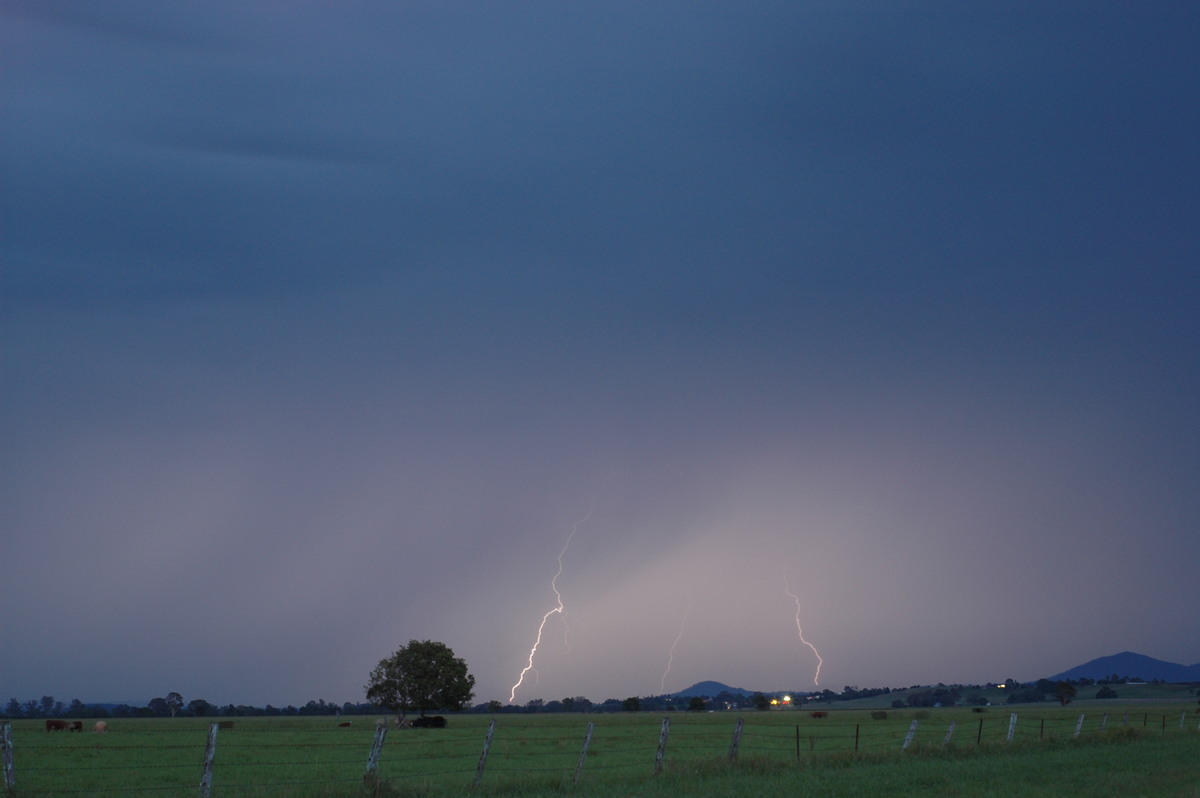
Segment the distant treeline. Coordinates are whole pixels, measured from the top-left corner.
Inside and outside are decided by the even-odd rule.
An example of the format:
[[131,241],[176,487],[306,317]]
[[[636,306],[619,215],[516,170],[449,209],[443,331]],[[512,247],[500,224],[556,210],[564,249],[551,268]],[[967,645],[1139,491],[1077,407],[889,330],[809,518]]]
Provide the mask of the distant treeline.
[[228,704],[220,706],[199,698],[183,704],[181,700],[169,700],[178,694],[153,699],[144,706],[135,706],[127,704],[86,704],[75,698],[67,705],[51,696],[42,696],[39,700],[18,701],[15,697],[9,700],[0,717],[7,719],[80,718],[218,717],[329,715],[362,715],[386,713],[384,709],[367,703],[353,704],[349,702],[339,705],[320,700],[310,701],[300,707],[290,705],[283,707],[268,705],[261,707]]
[[[982,691],[1005,688],[1007,703],[1025,703],[1053,699],[1057,683],[1045,679],[1024,683],[1010,679],[998,684],[915,686],[906,689],[845,687],[842,691],[755,693],[750,695],[723,691],[714,696],[682,696],[664,695],[610,699],[596,703],[583,696],[568,697],[558,700],[533,699],[519,706],[494,700],[475,705],[469,711],[479,713],[533,713],[708,710],[769,709],[786,695],[793,707],[816,702],[831,703],[905,692],[905,698],[893,701],[892,707],[921,707],[983,705],[991,702]],[[0,717],[10,719],[81,718],[216,717],[338,715],[368,715],[389,714],[388,709],[368,703],[334,703],[314,699],[301,706],[276,706],[218,705],[201,698],[186,702],[175,692],[151,700],[144,706],[121,704],[86,704],[75,698],[67,704],[48,696],[22,702],[11,697]],[[1113,676],[1097,680],[1086,678],[1065,681],[1076,687],[1105,686],[1096,697],[1111,698],[1118,695],[1106,686],[1144,682],[1139,677]]]

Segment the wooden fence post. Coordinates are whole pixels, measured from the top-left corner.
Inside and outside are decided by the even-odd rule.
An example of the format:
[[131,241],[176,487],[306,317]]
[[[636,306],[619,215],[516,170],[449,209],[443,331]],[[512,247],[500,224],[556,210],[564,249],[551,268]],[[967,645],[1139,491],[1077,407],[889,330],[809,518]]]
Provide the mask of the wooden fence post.
[[739,717],[736,722],[729,750],[728,758],[731,762],[736,761],[740,742],[740,738],[744,724],[743,718]]
[[1013,712],[1010,716],[1010,720],[1007,735],[1007,742],[1011,743],[1014,737],[1017,720],[1017,713]]
[[854,750],[856,754],[859,751],[860,735],[860,724],[856,724],[855,733],[855,737]]
[[490,722],[477,768],[474,782],[477,786],[482,779],[496,723],[494,718]]
[[219,726],[218,722],[210,724],[210,730],[206,746],[202,777],[199,788],[199,798],[210,798],[211,792],[216,743]]
[[2,749],[3,769],[4,776],[3,780],[4,788],[6,793],[15,789],[15,779],[13,753],[11,738],[11,723],[5,722],[0,725],[0,749]]
[[947,730],[943,743],[943,747],[947,746],[951,742],[952,736],[956,726],[956,721],[951,721]]
[[914,719],[911,724],[903,743],[902,750],[906,750],[910,745],[915,735],[918,725],[918,721]]
[[977,735],[977,747],[981,745],[982,732],[984,723],[984,719],[980,717]]
[[1079,737],[1081,733],[1085,717],[1085,715],[1081,713],[1078,719],[1073,735],[1073,737]]
[[1179,727],[1182,731],[1184,728],[1186,715],[1186,711],[1182,711],[1180,716]]
[[382,725],[377,725],[376,730],[363,779],[363,781],[369,783],[377,779],[378,762],[387,732],[387,728],[386,723]]
[[574,782],[578,783],[581,773],[582,768],[584,765],[594,728],[594,722],[589,722],[587,726],[585,737],[578,762],[574,777]]
[[661,726],[660,738],[655,761],[654,773],[657,775],[662,772],[666,746],[669,732],[669,717],[664,717]]
[[1105,731],[1107,724],[1108,717],[1108,713],[1104,713],[1101,724],[1100,729],[1101,732]]

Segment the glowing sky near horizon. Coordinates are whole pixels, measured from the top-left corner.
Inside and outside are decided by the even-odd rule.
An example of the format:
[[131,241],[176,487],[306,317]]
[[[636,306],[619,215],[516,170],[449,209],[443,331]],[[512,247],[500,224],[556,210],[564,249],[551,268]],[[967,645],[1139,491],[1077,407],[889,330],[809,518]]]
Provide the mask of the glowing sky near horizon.
[[0,698],[143,702],[171,691],[225,705],[360,701],[370,668],[409,639],[442,640],[470,665],[479,701],[506,700],[555,592],[568,628],[549,623],[517,699],[622,698],[714,680],[750,690],[808,690],[816,665],[796,631],[820,648],[822,688],[1034,679],[1126,649],[1186,665],[1200,660],[1194,567],[1200,554],[1200,114],[1200,6],[1064,2],[1002,4],[842,2],[684,3],[317,3],[12,0],[0,8]]

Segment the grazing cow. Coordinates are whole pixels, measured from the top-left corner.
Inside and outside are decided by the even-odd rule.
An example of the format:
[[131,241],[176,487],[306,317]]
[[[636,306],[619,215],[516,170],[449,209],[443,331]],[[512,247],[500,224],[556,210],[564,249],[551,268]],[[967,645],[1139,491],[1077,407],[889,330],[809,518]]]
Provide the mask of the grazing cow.
[[49,719],[45,721],[45,727],[47,732],[54,731],[62,731],[68,728],[67,722],[62,720],[51,720]]
[[217,725],[219,730],[234,730],[234,721],[230,720],[231,721],[219,721]]
[[828,717],[828,712],[824,711],[815,711],[811,713],[811,717],[815,719],[820,719]]
[[414,728],[446,728],[446,719],[441,716],[421,716],[413,720],[412,724]]
[[105,721],[97,721],[94,725],[94,731],[97,733],[105,733],[107,729],[107,725]]
[[83,729],[83,721],[71,721],[68,725],[68,732],[75,732],[77,731],[82,733]]
[[348,722],[342,722],[338,724],[339,729],[340,728],[345,727],[351,727],[352,723],[351,721],[346,721]]

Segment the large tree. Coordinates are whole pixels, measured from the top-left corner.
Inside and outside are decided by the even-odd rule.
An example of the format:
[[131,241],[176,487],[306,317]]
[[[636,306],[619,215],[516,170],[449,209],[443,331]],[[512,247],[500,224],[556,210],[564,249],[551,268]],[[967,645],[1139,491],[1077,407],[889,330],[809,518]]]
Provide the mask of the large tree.
[[474,676],[469,673],[466,663],[447,646],[439,642],[410,640],[408,644],[381,661],[372,671],[365,689],[367,700],[403,715],[414,709],[423,715],[428,711],[439,709],[460,710],[473,699]]

